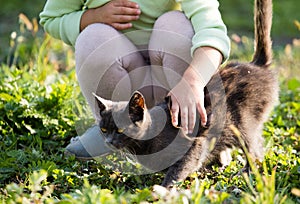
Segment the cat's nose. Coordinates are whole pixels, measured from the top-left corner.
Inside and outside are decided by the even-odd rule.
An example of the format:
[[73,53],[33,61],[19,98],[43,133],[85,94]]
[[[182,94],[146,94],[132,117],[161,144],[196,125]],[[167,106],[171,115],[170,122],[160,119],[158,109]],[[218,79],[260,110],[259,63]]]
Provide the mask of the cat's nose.
[[113,145],[116,149],[122,149],[124,145],[125,144],[121,144],[123,143],[117,140],[111,140],[113,141],[109,144]]
[[111,138],[105,138],[105,142],[109,144],[112,144],[113,143],[113,139]]
[[121,145],[119,141],[115,139],[111,138],[106,138],[105,141],[107,144],[111,145],[116,148],[119,149],[121,148]]

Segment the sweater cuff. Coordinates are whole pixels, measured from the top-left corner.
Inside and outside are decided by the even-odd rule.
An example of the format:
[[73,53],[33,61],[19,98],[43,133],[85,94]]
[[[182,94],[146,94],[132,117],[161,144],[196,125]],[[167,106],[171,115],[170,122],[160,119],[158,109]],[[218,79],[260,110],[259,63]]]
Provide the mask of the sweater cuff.
[[196,33],[193,38],[192,41],[193,47],[192,45],[191,52],[192,57],[194,52],[198,47],[209,46],[207,47],[212,47],[218,50],[223,55],[223,59],[222,64],[229,58],[230,50],[230,40],[228,36],[223,34],[225,33],[221,30],[212,28],[207,28],[209,29],[202,29],[200,33]]

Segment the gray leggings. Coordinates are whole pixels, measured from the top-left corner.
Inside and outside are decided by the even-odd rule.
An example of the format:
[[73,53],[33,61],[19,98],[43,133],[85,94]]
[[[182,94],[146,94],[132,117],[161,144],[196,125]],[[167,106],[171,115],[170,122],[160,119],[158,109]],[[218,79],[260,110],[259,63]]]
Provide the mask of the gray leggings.
[[194,31],[191,23],[181,11],[172,11],[164,14],[157,19],[153,28],[149,42],[145,45],[134,45],[125,35],[108,25],[99,23],[90,25],[81,32],[76,42],[75,48],[76,70],[77,76],[81,90],[89,105],[96,119],[100,120],[97,107],[95,104],[95,99],[92,93],[95,93],[101,97],[115,101],[128,100],[134,91],[138,90],[144,94],[148,108],[152,106],[156,103],[162,101],[167,94],[178,82],[191,61],[191,56],[190,52]]

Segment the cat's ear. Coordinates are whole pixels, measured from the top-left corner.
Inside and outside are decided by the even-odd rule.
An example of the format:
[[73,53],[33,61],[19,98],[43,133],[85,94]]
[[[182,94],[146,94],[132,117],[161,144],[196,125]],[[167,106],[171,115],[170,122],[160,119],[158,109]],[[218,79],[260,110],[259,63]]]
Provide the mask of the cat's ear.
[[136,91],[131,97],[130,102],[129,100],[128,107],[129,115],[132,121],[133,122],[135,123],[143,120],[144,118],[144,113],[146,109],[146,107],[145,100],[143,96],[140,92]]
[[102,111],[109,109],[112,105],[112,101],[104,99],[99,96],[97,96],[94,92],[93,94],[95,97],[95,99],[97,103],[100,110],[100,115]]

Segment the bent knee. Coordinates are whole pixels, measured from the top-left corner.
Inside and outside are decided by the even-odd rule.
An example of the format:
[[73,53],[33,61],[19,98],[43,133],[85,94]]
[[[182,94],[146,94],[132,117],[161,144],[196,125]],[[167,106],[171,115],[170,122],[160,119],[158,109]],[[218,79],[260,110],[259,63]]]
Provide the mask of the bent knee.
[[120,35],[120,33],[112,27],[108,25],[100,23],[95,23],[97,24],[92,24],[86,27],[79,35],[76,41],[75,46],[75,53],[76,67],[78,67],[79,68],[92,53],[101,46],[102,46],[115,38]]
[[84,53],[90,52],[95,49],[100,45],[117,36],[121,34],[120,33],[112,27],[108,25],[100,23],[95,23],[97,24],[92,24],[86,27],[79,35],[76,41],[75,45],[75,49],[76,51],[80,51],[84,50],[86,52]]
[[76,41],[75,47],[81,44],[86,44],[88,43],[91,44],[89,45],[102,43],[109,39],[121,34],[117,31],[117,30],[110,26],[106,24],[100,23],[96,23],[88,26],[80,33]]
[[156,21],[154,25],[154,29],[162,30],[171,31],[192,37],[194,33],[194,31],[190,20],[186,17],[184,13],[180,11],[169,11],[160,16]]

